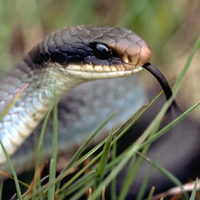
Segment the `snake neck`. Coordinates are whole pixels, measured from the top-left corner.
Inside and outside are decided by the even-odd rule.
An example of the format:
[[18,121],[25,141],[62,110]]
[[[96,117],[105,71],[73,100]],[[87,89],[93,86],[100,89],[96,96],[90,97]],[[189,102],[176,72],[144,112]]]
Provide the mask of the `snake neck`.
[[[67,93],[67,91],[71,89],[77,85],[86,81],[82,79],[76,79],[67,75],[63,75],[62,70],[58,70],[62,67],[56,64],[51,64],[46,67],[40,69],[31,67],[23,60],[19,64],[5,79],[1,81],[1,88],[10,88],[5,97],[10,99],[11,102],[16,94],[24,85],[28,83],[28,87],[24,91],[18,99],[13,107],[9,111],[8,113],[0,123],[0,137],[9,154],[13,154],[16,150],[31,133],[37,126],[41,120],[45,115],[54,102],[54,95],[56,94],[58,102],[61,99],[63,95]],[[3,97],[0,97],[1,103],[5,108],[7,103],[3,104],[3,102],[8,102],[8,99],[3,99]],[[1,156],[0,163],[5,161],[5,157]],[[9,137],[2,137],[6,135]],[[0,152],[0,155],[4,154]]]

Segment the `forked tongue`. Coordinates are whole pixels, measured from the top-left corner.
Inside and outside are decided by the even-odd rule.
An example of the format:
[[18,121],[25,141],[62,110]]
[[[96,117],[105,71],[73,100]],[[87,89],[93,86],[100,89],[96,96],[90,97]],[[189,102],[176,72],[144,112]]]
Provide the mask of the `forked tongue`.
[[[142,67],[150,72],[157,80],[160,84],[163,90],[167,100],[172,96],[172,91],[166,79],[162,73],[154,66],[150,63],[147,63],[142,66]],[[174,100],[172,104],[173,105],[176,107],[177,107],[176,103]]]

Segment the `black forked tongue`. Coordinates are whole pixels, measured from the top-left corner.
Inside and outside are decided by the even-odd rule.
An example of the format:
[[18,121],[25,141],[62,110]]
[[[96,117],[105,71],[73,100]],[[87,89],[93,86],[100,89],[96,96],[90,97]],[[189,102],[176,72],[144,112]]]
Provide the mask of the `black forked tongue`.
[[[172,91],[165,77],[164,76],[156,67],[149,63],[147,63],[142,66],[142,67],[150,72],[157,80],[160,84],[163,90],[167,100],[172,96]],[[176,103],[174,100],[172,104],[177,107]]]

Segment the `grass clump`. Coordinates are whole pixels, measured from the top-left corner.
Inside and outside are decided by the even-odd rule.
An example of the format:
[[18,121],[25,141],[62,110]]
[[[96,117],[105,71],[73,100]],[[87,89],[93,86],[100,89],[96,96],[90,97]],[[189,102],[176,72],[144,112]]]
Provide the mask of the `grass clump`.
[[[132,144],[125,151],[118,155],[116,155],[116,143],[121,137],[142,115],[154,102],[159,97],[156,97],[153,101],[143,107],[135,114],[120,128],[114,131],[111,127],[111,132],[109,136],[90,150],[88,153],[83,154],[84,151],[95,136],[115,113],[111,114],[94,132],[77,151],[63,171],[56,177],[55,173],[56,169],[57,151],[57,134],[58,130],[57,117],[57,109],[56,102],[53,109],[54,121],[54,133],[52,154],[52,158],[50,162],[50,170],[48,182],[44,185],[42,179],[38,179],[33,186],[33,190],[21,195],[21,193],[16,174],[11,161],[1,141],[0,142],[1,145],[8,161],[14,177],[18,199],[64,199],[68,198],[73,199],[78,199],[85,194],[90,200],[99,199],[104,199],[104,192],[111,183],[111,195],[113,199],[116,199],[116,193],[119,193],[119,199],[121,200],[125,199],[129,191],[130,185],[132,184],[143,159],[150,163],[152,167],[157,169],[169,179],[182,189],[185,199],[189,199],[189,195],[185,192],[181,182],[169,172],[158,165],[153,161],[149,160],[145,155],[150,145],[156,140],[191,113],[200,103],[200,101],[162,129],[158,131],[159,128],[164,116],[172,102],[174,97],[171,98],[163,107],[152,122],[138,139]],[[200,35],[195,45],[174,87],[174,94],[177,93],[185,74],[200,43]],[[119,173],[126,165],[129,165],[129,169],[126,176],[127,177],[120,192],[116,190],[116,178]],[[46,124],[50,113],[50,109],[44,121],[38,148],[37,153],[38,157],[36,167],[36,173],[39,166],[39,157]],[[61,182],[66,176],[70,175],[72,171],[85,162],[84,161],[90,158],[89,163],[84,166],[68,180],[61,184]],[[152,168],[144,181],[144,182],[137,199],[138,200],[143,198],[144,191],[151,173]],[[197,181],[193,190],[190,199],[195,199]],[[152,198],[154,188],[151,189],[148,199]],[[136,160],[136,155],[139,156]],[[101,150],[100,147],[104,147]]]

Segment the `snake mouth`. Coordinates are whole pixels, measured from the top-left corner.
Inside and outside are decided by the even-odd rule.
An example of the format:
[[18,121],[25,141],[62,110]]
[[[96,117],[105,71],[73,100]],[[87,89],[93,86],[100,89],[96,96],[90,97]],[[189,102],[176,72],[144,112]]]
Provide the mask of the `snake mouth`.
[[131,69],[126,69],[125,67],[119,66],[97,66],[93,67],[92,65],[81,65],[83,66],[77,65],[70,65],[65,69],[65,73],[66,73],[71,76],[84,79],[102,79],[113,78],[122,77],[126,76],[131,75],[140,71],[144,68],[140,67],[139,67]]

